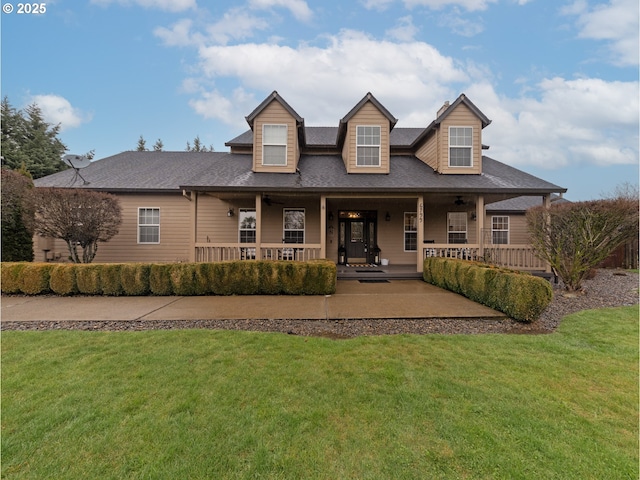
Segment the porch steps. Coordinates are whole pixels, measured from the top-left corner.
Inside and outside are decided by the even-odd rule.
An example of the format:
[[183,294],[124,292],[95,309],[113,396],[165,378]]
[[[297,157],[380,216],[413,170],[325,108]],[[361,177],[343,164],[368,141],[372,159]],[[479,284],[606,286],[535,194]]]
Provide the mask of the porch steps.
[[338,265],[337,276],[339,280],[382,280],[405,279],[418,279],[422,278],[422,273],[416,271],[415,265],[365,266],[358,265],[354,266]]

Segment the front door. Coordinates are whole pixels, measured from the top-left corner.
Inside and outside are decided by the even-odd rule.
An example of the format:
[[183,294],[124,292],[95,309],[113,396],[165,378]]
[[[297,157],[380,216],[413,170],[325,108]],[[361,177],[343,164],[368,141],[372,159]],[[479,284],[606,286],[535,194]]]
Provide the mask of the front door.
[[348,211],[346,212],[340,212],[340,233],[341,247],[343,247],[346,253],[345,263],[372,263],[374,260],[374,247],[376,247],[376,222],[377,212],[373,211]]

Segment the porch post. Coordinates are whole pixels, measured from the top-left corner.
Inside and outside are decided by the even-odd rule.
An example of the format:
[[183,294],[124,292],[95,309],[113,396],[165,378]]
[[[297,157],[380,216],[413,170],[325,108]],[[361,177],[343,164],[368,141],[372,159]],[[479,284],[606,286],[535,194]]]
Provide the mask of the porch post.
[[196,262],[196,249],[195,245],[197,241],[197,216],[198,192],[192,191],[188,196],[183,194],[190,202],[190,214],[191,218],[190,225],[190,241],[189,258],[189,262]]
[[424,209],[424,195],[419,195],[417,199],[417,223],[418,221],[417,230],[417,253],[416,264],[417,272],[423,272],[423,258],[424,236],[424,227],[425,223],[424,218],[425,214]]
[[255,199],[256,223],[256,260],[261,260],[261,244],[262,240],[261,236],[262,228],[262,193],[257,193]]
[[320,258],[324,259],[328,257],[326,257],[326,239],[327,235],[326,231],[327,227],[326,220],[327,222],[326,201],[326,195],[322,194],[320,197]]
[[484,255],[484,230],[485,214],[484,195],[477,195],[476,202],[476,230],[477,242],[476,242],[479,246],[478,256],[482,258]]

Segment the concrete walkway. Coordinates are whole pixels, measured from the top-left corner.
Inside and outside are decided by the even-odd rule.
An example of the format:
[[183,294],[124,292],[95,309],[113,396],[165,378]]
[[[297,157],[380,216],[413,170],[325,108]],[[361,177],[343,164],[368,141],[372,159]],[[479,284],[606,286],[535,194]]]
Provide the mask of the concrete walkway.
[[336,294],[327,296],[216,296],[196,297],[160,296],[136,297],[108,297],[2,296],[0,321],[66,321],[189,320],[228,319],[298,319],[321,320],[333,319],[434,318],[505,318],[504,314],[473,302],[461,296],[441,289],[419,280],[392,280],[388,283],[363,283],[353,280],[338,280]]

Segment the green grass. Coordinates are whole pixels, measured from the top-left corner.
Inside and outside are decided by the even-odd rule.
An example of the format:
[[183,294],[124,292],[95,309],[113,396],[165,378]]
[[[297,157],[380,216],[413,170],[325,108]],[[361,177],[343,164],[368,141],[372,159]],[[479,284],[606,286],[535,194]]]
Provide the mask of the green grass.
[[518,479],[638,479],[638,306],[615,309],[585,312],[567,318],[556,333],[549,335],[408,336],[365,337],[344,341],[260,333],[191,330],[111,333],[99,332],[2,332],[2,478],[103,479],[146,478],[403,479],[455,478]]

